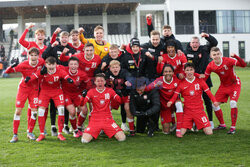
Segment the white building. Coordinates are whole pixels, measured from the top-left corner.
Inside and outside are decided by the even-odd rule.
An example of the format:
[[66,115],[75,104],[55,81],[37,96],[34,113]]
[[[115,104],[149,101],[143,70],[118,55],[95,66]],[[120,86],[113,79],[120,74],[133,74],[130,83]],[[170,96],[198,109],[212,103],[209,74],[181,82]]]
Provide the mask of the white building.
[[[64,30],[69,31],[74,28],[84,27],[86,31],[86,36],[90,38],[93,34],[93,28],[97,25],[102,25],[105,30],[105,36],[108,41],[120,44],[128,42],[130,37],[137,36],[143,43],[149,40],[147,32],[146,21],[145,17],[147,13],[153,13],[153,22],[155,29],[161,31],[161,27],[165,24],[169,24],[172,28],[172,30],[178,40],[180,40],[185,48],[187,42],[189,42],[192,36],[199,36],[200,32],[204,31],[213,35],[218,39],[218,45],[226,56],[233,52],[238,54],[247,61],[250,61],[250,47],[246,47],[250,45],[250,0],[195,0],[105,0],[101,1],[95,0],[60,0],[28,1],[0,1],[0,34],[2,28],[2,24],[18,23],[18,38],[24,30],[25,23],[41,23],[46,30],[48,37],[59,26]],[[202,39],[201,41],[203,45],[206,41]]]

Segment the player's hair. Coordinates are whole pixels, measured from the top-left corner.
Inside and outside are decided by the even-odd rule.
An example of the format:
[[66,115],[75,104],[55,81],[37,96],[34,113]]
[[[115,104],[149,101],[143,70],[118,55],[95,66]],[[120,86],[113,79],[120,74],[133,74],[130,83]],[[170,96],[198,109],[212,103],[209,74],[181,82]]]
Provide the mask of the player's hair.
[[116,44],[111,44],[110,46],[110,50],[117,49],[119,49],[118,45]]
[[94,28],[94,32],[98,31],[99,30],[103,30],[104,32],[104,28],[100,25],[99,25]]
[[212,51],[216,52],[221,50],[217,47],[212,47],[210,51],[210,52],[214,52]]
[[28,54],[35,53],[38,55],[40,54],[40,52],[38,48],[33,47],[28,50]]
[[164,30],[165,29],[170,29],[171,30],[172,29],[170,25],[164,25],[162,29]]
[[158,35],[160,38],[160,32],[156,30],[154,30],[150,32],[150,36],[154,35]]
[[95,80],[97,77],[100,77],[104,79],[105,81],[105,74],[101,73],[97,73],[95,76]]
[[71,29],[70,35],[77,34],[79,34],[78,30],[73,29],[72,31]]
[[194,69],[195,69],[195,65],[192,63],[187,63],[184,65],[184,69],[188,68],[186,67],[190,67]]
[[190,39],[192,40],[196,40],[196,38],[199,42],[200,41],[199,37],[195,36],[194,36]]
[[64,36],[68,36],[69,38],[69,33],[67,31],[63,31],[60,33],[60,37]]
[[174,46],[176,51],[177,49],[177,45],[175,40],[171,39],[167,41],[166,44],[166,48],[169,46]]
[[94,45],[93,44],[88,42],[88,43],[85,44],[84,49],[88,47],[93,47],[94,49]]
[[120,62],[117,60],[112,60],[109,65],[110,67],[114,65],[119,65],[120,67]]
[[77,57],[73,56],[69,58],[68,62],[73,61],[77,61],[79,64],[79,59]]
[[49,56],[51,57],[46,58],[45,62],[51,64],[55,64],[57,61],[55,57]]
[[174,73],[174,67],[170,64],[165,64],[162,71],[163,72],[166,67],[170,67]]
[[46,35],[46,33],[44,29],[40,28],[38,28],[35,32],[36,35],[39,33]]
[[148,80],[144,77],[138,77],[140,78],[136,78],[136,82],[135,85],[136,83],[136,88],[139,88],[146,85],[147,81]]

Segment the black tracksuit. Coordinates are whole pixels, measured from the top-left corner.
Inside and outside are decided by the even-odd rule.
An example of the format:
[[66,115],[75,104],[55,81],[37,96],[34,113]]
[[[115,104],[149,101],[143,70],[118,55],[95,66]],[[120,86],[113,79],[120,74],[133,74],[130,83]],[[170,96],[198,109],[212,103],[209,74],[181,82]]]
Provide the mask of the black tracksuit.
[[61,55],[64,49],[64,48],[68,48],[69,50],[66,54],[66,56],[75,54],[76,52],[76,50],[68,45],[68,43],[66,46],[62,46],[59,41],[59,45],[58,45],[54,47],[50,46],[52,45],[50,43],[49,45],[45,51],[43,52],[42,57],[44,60],[49,57],[51,56],[56,58],[57,62],[57,64],[63,65],[66,66],[68,65],[68,62],[62,62],[58,59],[60,59],[60,55]]
[[154,57],[154,59],[152,59],[146,56],[145,71],[145,77],[147,77],[151,82],[155,80],[155,79],[159,77],[159,75],[157,73],[156,69],[158,61],[158,57],[162,55],[165,49],[164,45],[162,41],[160,41],[159,45],[156,47],[153,46],[150,40],[149,42],[142,44],[141,47],[147,51],[149,51]]
[[[204,74],[207,66],[209,64],[210,56],[210,51],[212,47],[217,46],[218,42],[212,35],[209,35],[209,37],[204,38],[209,42],[205,45],[200,45],[197,51],[193,51],[189,42],[187,45],[185,52],[184,52],[187,58],[187,61],[194,64],[195,66],[195,72],[200,74]],[[205,102],[206,108],[208,115],[210,121],[212,121],[212,104],[210,99],[207,95],[207,94],[203,92],[203,98]],[[209,77],[206,82],[209,88],[213,87],[212,82],[210,76]],[[201,55],[201,57],[198,56]]]
[[145,131],[146,126],[147,126],[149,131],[154,131],[156,126],[155,121],[157,114],[160,110],[160,98],[158,90],[153,90],[149,92],[145,92],[141,95],[140,95],[135,91],[137,90],[133,90],[130,94],[130,112],[135,116],[137,116],[136,131],[136,132],[140,133],[144,133]]
[[[177,46],[176,50],[180,50],[183,51],[183,48],[180,41],[176,39],[174,35],[173,34],[170,36],[163,36],[161,37],[161,41],[164,45],[165,46],[166,46],[166,42],[171,39],[175,41]],[[152,24],[150,25],[147,24],[148,34],[150,37],[150,33],[153,29],[154,31],[154,28]]]

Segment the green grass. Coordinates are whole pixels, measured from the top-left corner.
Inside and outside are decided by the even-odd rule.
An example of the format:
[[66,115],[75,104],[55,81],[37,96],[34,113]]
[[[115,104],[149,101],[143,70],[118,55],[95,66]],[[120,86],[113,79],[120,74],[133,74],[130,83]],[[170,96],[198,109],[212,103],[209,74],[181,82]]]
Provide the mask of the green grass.
[[[239,109],[239,113],[237,125],[237,131],[235,135],[226,135],[227,130],[217,131],[211,136],[205,136],[203,132],[193,133],[190,132],[181,139],[177,139],[173,134],[166,136],[159,132],[152,138],[147,137],[146,134],[139,134],[132,138],[127,138],[126,142],[118,142],[114,139],[109,139],[105,136],[101,136],[96,140],[88,144],[82,144],[79,139],[72,138],[72,135],[65,135],[67,140],[62,142],[56,139],[56,137],[47,136],[45,140],[41,142],[29,141],[26,137],[26,130],[27,126],[26,119],[26,114],[27,104],[21,117],[21,122],[19,130],[19,142],[13,144],[8,142],[12,136],[12,121],[15,108],[15,98],[19,79],[0,79],[0,166],[93,166],[171,166],[215,166],[219,167],[224,166],[250,166],[250,111],[249,107],[250,101],[250,68],[245,69],[237,69],[237,75],[241,78],[242,84],[242,90],[238,105]],[[227,126],[230,127],[231,122],[230,113],[230,108],[229,104],[223,104],[222,108]],[[217,76],[212,75],[214,86],[212,89],[213,93],[217,90],[219,81]],[[118,124],[121,124],[120,114],[116,111],[112,112]],[[50,122],[48,117],[47,126],[47,130],[50,131]],[[36,126],[34,131],[37,136],[39,133],[38,126]],[[216,126],[218,122],[214,114],[214,122]]]

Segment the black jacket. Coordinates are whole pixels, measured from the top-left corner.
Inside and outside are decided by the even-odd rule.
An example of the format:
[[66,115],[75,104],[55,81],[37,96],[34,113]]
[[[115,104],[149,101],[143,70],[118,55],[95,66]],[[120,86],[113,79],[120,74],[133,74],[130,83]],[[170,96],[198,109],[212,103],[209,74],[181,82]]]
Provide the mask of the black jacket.
[[[177,46],[176,50],[180,50],[183,51],[183,48],[180,41],[176,39],[174,35],[173,34],[170,36],[163,36],[161,37],[161,41],[164,45],[165,47],[167,42],[167,41],[171,39],[175,41]],[[152,24],[150,25],[147,24],[149,38],[150,36],[150,34],[153,29],[154,31],[154,28]]]
[[165,49],[164,45],[162,41],[160,41],[159,45],[156,47],[153,46],[151,42],[150,40],[149,42],[142,44],[141,47],[147,51],[148,51],[154,56],[154,60],[153,60],[150,58],[146,56],[145,71],[145,76],[151,80],[151,79],[155,79],[160,76],[157,73],[156,69],[158,61],[158,57],[162,55]]
[[[209,64],[210,56],[210,51],[212,47],[217,46],[218,42],[212,35],[209,35],[209,37],[204,38],[209,42],[205,45],[200,45],[200,46],[197,51],[193,51],[190,45],[190,43],[188,43],[186,48],[185,52],[184,52],[187,58],[187,61],[191,63],[194,63],[195,67],[195,72],[200,74],[204,74],[207,66]],[[212,87],[212,82],[210,76],[207,81],[207,85],[210,87]],[[199,54],[201,54],[201,57],[199,57]]]
[[129,90],[126,86],[125,83],[130,76],[131,78],[131,75],[127,70],[123,69],[122,68],[117,76],[114,76],[111,71],[107,71],[105,74],[106,82],[106,87],[109,87],[114,89],[114,90],[118,89],[121,90],[122,96],[128,96],[129,94]]
[[[126,48],[126,50],[124,54],[121,59],[121,64],[122,68],[126,69],[127,71],[131,73],[132,77],[137,78],[143,76],[145,76],[145,67],[146,59],[145,50],[140,50],[138,54],[133,54],[132,50],[131,49],[129,43]],[[138,61],[140,57],[140,62],[138,62]]]
[[[109,67],[108,69],[110,63],[112,60],[116,60],[120,62],[121,64],[121,61],[123,54],[119,55],[116,59],[113,59],[108,53],[107,55],[102,58],[104,59],[102,59],[100,64],[96,70],[95,69],[95,73],[106,73],[104,72],[109,71]],[[105,68],[104,66],[104,68],[105,69],[101,70],[102,63],[105,62],[107,64]]]
[[130,94],[130,112],[135,116],[141,116],[141,114],[149,115],[149,116],[158,112],[159,112],[160,108],[160,96],[158,90],[154,90],[147,92],[145,92],[141,95],[140,95],[135,91],[137,90],[132,90]]
[[64,49],[64,48],[68,48],[70,50],[66,53],[66,57],[67,56],[71,54],[72,56],[75,52],[76,54],[76,50],[68,45],[68,43],[66,46],[62,46],[59,41],[59,45],[58,45],[54,47],[50,46],[52,45],[50,43],[49,45],[44,52],[43,51],[42,57],[44,60],[49,57],[51,56],[56,58],[57,62],[57,64],[67,66],[68,64],[68,62],[61,62],[60,60],[60,56],[62,53]]

